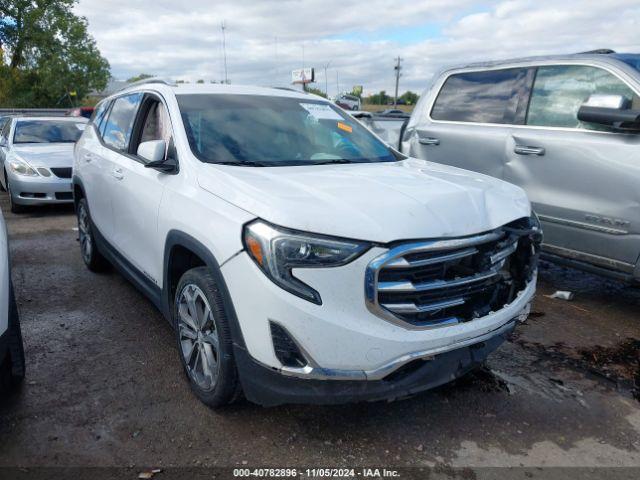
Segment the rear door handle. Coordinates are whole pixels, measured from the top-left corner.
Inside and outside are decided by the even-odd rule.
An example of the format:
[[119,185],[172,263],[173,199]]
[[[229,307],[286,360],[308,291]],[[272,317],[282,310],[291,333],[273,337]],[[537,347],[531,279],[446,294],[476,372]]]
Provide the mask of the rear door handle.
[[117,179],[120,180],[121,180],[125,177],[121,168],[115,168],[112,172],[112,176]]
[[521,155],[532,155],[543,156],[545,153],[545,149],[541,147],[528,146],[520,145],[516,145],[514,149],[514,153]]
[[433,145],[435,146],[440,144],[440,140],[438,138],[432,137],[420,137],[418,141],[419,141],[420,144],[425,145]]
[[92,153],[86,153],[84,156],[84,160],[88,163],[92,161],[94,157]]

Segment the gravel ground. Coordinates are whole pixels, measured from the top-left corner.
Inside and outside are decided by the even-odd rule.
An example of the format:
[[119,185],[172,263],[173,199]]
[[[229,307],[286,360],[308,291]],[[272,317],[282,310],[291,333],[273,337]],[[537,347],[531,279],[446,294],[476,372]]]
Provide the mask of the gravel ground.
[[[640,290],[581,272],[543,264],[539,290],[531,318],[491,357],[486,368],[443,387],[403,401],[327,407],[290,406],[267,409],[244,402],[214,413],[193,397],[181,371],[171,329],[149,301],[115,271],[99,275],[90,273],[83,265],[76,240],[75,219],[71,208],[44,208],[18,216],[10,214],[5,194],[0,194],[0,202],[9,229],[14,268],[13,276],[22,322],[28,372],[22,390],[0,402],[0,466],[146,466],[166,469],[175,466],[340,466],[435,467],[446,473],[448,468],[471,468],[471,479],[478,467],[520,466],[640,467],[640,414],[639,391]],[[569,302],[545,297],[559,288],[574,291],[576,298]]]

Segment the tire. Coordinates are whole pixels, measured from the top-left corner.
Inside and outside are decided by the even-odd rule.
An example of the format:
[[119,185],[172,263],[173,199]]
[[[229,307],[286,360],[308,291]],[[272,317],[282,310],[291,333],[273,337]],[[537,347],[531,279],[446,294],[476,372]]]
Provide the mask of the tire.
[[90,271],[95,272],[101,272],[109,268],[109,263],[103,255],[99,251],[95,240],[94,229],[87,203],[85,198],[81,198],[78,204],[77,210],[78,228],[78,238],[80,243],[81,255],[85,264]]
[[10,211],[15,214],[19,214],[23,213],[27,211],[27,207],[23,205],[16,204],[13,200],[12,196],[11,187],[8,179],[5,175],[7,186],[7,190],[9,198],[10,207]]
[[24,380],[25,374],[25,367],[24,348],[16,303],[12,287],[10,287],[9,310],[9,326],[8,351],[9,353],[0,367],[0,393],[5,393],[17,387]]
[[197,267],[186,272],[181,278],[178,284],[172,310],[179,356],[192,390],[201,401],[211,408],[217,408],[233,402],[239,396],[241,389],[234,358],[232,338],[222,295],[219,287],[209,267]]

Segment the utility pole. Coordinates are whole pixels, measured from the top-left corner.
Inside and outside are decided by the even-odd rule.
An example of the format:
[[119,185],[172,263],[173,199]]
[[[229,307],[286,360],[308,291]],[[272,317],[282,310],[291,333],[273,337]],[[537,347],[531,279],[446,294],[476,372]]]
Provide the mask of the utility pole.
[[278,82],[278,37],[276,36],[274,37],[275,45],[275,83],[277,86]]
[[225,35],[226,25],[224,19],[221,23],[222,38],[223,46],[223,50],[224,72],[224,84],[228,84],[227,68],[226,47],[226,33]]
[[325,94],[328,99],[328,83],[327,70],[329,66],[331,63],[331,61],[330,61],[325,64],[324,63],[324,68],[325,86]]
[[396,76],[395,85],[394,106],[395,107],[397,107],[398,94],[399,84],[399,79],[401,75],[401,61],[403,60],[399,55],[396,59],[396,64],[394,68]]

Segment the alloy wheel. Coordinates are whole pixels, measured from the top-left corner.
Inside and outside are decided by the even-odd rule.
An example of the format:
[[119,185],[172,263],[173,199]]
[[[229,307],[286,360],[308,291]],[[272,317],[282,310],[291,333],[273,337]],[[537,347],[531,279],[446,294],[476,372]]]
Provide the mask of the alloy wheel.
[[210,391],[215,388],[220,372],[220,352],[218,330],[208,301],[201,289],[196,284],[186,284],[180,293],[177,308],[178,331],[181,350],[188,374],[194,383],[203,390]]
[[80,204],[78,210],[78,222],[79,238],[81,249],[81,253],[85,262],[89,263],[91,260],[93,245],[90,228],[90,222],[87,210],[84,205]]

